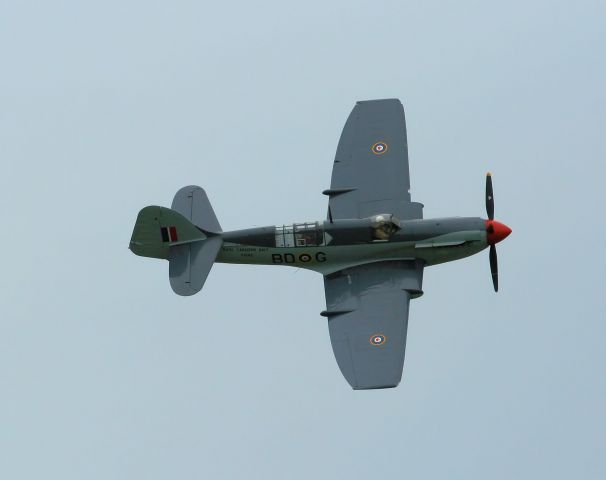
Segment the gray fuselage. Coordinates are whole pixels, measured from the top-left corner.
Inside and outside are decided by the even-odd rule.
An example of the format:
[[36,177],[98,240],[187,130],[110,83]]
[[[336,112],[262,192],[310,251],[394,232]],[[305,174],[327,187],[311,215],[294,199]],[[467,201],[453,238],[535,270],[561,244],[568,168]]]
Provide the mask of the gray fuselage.
[[368,219],[361,219],[298,223],[288,225],[261,227],[221,233],[224,243],[215,261],[223,263],[290,266],[309,269],[327,275],[346,268],[373,262],[391,260],[421,260],[428,266],[456,260],[478,253],[487,247],[486,221],[478,217],[458,217],[400,221],[395,224],[385,221],[378,227],[375,218],[383,219],[388,216],[378,216]]

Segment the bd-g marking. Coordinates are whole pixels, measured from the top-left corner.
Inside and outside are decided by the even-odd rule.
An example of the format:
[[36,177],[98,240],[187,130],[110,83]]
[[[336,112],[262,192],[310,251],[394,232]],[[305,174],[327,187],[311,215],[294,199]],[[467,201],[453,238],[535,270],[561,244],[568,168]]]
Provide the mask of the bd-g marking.
[[[494,200],[491,176],[486,177],[485,200],[487,219],[476,217],[457,217],[423,220],[423,205],[411,200],[405,119],[402,104],[395,99],[358,102],[348,118],[336,151],[330,188],[323,191],[329,198],[326,220],[226,231],[222,231],[205,191],[198,186],[187,186],[178,191],[170,208],[149,205],[139,212],[130,243],[131,250],[138,255],[169,260],[170,287],[179,295],[192,295],[201,290],[214,262],[259,265],[279,265],[312,270],[323,274],[327,308],[321,314],[327,318],[332,349],[341,372],[353,389],[393,388],[400,382],[404,360],[410,301],[423,295],[423,272],[426,267],[463,258],[489,248],[489,261],[494,290],[498,290],[498,275],[496,245],[512,231],[494,218]],[[368,148],[376,155],[383,157],[379,161],[369,165]],[[383,155],[390,149],[386,141],[372,141],[383,138],[399,146],[387,155]],[[377,349],[358,348],[368,342]],[[462,290],[458,283],[452,288]]]
[[[272,254],[271,258],[273,264],[293,264],[298,262],[307,263],[312,261],[312,256],[305,253],[297,255],[289,253],[282,254]],[[314,256],[315,261],[321,263],[328,261],[325,252],[317,252]]]

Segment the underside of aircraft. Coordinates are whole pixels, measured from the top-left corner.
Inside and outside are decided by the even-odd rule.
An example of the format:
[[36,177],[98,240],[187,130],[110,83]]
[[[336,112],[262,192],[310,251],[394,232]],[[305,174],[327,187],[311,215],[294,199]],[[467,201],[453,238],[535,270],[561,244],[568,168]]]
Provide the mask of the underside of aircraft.
[[342,373],[350,385],[357,390],[396,387],[401,379],[404,360],[410,300],[422,295],[423,272],[426,267],[467,257],[488,248],[494,290],[498,291],[498,274],[496,244],[512,233],[508,226],[494,220],[494,200],[491,174],[486,175],[486,200],[487,219],[476,217],[460,217],[423,219],[423,204],[411,201],[407,140],[404,111],[399,99],[358,101],[347,120],[336,151],[330,188],[322,192],[329,197],[326,220],[227,231],[223,231],[204,190],[197,186],[187,186],[176,192],[171,208],[150,205],[139,212],[129,247],[136,255],[168,260],[170,283],[175,293],[185,296],[192,295],[201,290],[214,262],[288,266],[313,270],[324,275],[326,309],[320,314],[327,318],[333,352]]

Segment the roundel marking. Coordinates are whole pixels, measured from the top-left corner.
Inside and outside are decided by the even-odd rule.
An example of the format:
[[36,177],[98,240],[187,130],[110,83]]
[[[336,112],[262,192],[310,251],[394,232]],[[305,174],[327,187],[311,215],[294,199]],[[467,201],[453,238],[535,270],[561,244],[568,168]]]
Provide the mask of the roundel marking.
[[384,334],[378,333],[370,336],[369,340],[372,346],[380,346],[386,343],[387,339],[387,338]]
[[312,257],[308,254],[304,253],[298,256],[300,261],[305,263],[311,261]]
[[381,155],[387,152],[388,150],[388,144],[382,141],[379,141],[372,145],[371,150],[373,154],[377,155]]

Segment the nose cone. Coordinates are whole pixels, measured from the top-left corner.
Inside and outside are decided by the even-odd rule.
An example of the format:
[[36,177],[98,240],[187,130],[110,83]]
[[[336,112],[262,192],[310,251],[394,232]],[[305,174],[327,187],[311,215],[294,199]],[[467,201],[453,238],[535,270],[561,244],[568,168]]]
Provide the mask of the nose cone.
[[509,227],[504,224],[494,220],[486,220],[487,241],[489,245],[493,245],[501,241],[507,237],[512,231]]

